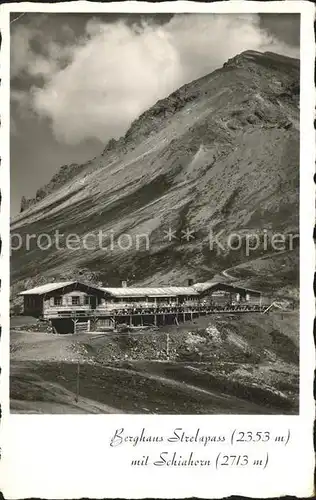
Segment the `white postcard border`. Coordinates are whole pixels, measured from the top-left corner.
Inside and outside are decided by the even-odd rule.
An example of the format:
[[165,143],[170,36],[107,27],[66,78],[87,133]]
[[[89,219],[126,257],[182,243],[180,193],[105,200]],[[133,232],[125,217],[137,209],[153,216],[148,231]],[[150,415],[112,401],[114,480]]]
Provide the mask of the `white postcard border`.
[[[0,221],[2,243],[1,264],[1,382],[2,421],[0,431],[2,454],[0,465],[0,489],[6,498],[38,497],[43,498],[140,498],[144,497],[167,498],[199,497],[204,498],[217,498],[234,494],[255,497],[294,495],[299,497],[312,495],[314,468],[313,429],[314,414],[313,383],[315,360],[313,337],[313,323],[315,315],[313,288],[313,275],[315,267],[315,257],[312,236],[314,224],[314,184],[315,132],[313,126],[315,102],[314,76],[315,45],[313,28],[314,4],[307,2],[242,2],[236,1],[207,4],[180,1],[155,4],[143,2],[104,3],[76,2],[55,4],[23,3],[2,5],[0,22],[3,39],[0,56],[1,68],[1,159],[0,176],[2,199]],[[9,415],[9,254],[10,159],[9,146],[9,13],[24,12],[146,12],[255,13],[301,13],[301,107],[300,150],[300,364],[300,416],[207,416],[109,415]],[[280,448],[273,451],[273,465],[264,471],[216,471],[173,469],[131,469],[127,462],[136,452],[129,446],[124,450],[108,447],[115,428],[126,427],[129,433],[136,433],[145,426],[149,434],[168,434],[175,426],[181,426],[192,432],[198,427],[220,433],[229,428],[270,429],[280,434],[286,429],[291,429],[293,439],[285,450]],[[151,448],[150,444],[141,449],[140,454],[144,454]]]

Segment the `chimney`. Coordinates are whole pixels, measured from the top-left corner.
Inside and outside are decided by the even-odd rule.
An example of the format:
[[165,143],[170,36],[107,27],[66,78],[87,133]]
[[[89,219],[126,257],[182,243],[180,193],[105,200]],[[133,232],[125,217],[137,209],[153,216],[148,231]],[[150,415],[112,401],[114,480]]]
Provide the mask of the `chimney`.
[[188,286],[193,286],[194,282],[195,281],[191,278],[189,278],[188,281]]
[[127,281],[125,280],[121,282],[121,284],[122,288],[126,288],[127,286]]

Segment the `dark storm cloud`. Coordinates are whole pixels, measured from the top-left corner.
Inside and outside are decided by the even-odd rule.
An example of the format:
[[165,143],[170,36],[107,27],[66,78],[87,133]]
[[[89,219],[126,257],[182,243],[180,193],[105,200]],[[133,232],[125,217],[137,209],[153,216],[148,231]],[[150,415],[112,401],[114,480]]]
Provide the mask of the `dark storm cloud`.
[[300,42],[300,14],[260,14],[260,26],[272,35],[276,37],[282,41],[290,45],[295,46],[299,46]]

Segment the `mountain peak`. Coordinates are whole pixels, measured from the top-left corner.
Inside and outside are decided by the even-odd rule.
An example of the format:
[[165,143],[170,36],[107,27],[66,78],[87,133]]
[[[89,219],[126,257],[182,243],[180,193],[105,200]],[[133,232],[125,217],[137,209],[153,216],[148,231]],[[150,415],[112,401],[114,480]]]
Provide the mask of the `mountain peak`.
[[[43,233],[58,228],[61,234],[74,233],[81,236],[99,231],[105,234],[149,235],[150,252],[132,248],[128,252],[121,250],[105,252],[101,247],[94,251],[81,248],[75,252],[61,252],[52,247],[47,252],[47,257],[40,265],[36,246],[27,252],[13,252],[12,282],[17,284],[37,273],[57,278],[82,267],[95,273],[100,281],[111,283],[120,281],[123,276],[135,276],[135,282],[142,285],[177,283],[182,284],[188,276],[204,282],[223,269],[234,269],[237,276],[253,288],[267,286],[266,274],[264,281],[258,270],[264,266],[274,287],[295,287],[297,283],[295,252],[276,257],[253,252],[248,258],[240,251],[217,253],[217,249],[210,250],[207,239],[211,228],[215,235],[224,229],[224,238],[233,233],[244,236],[246,230],[258,233],[264,229],[284,234],[298,232],[299,126],[299,62],[294,59],[267,52],[246,51],[229,60],[223,67],[178,89],[143,113],[131,126],[123,138],[110,141],[102,155],[84,165],[64,169],[45,191],[49,194],[19,215],[12,225],[14,231]],[[194,230],[194,238],[187,242],[182,236],[188,228]],[[168,243],[165,235],[171,227],[176,237]],[[274,275],[282,266],[280,281]]]
[[[262,124],[270,113],[268,109],[270,99],[275,100],[278,95],[291,100],[294,96],[298,101],[299,91],[299,60],[271,52],[262,52],[251,50],[247,50],[229,59],[222,67],[198,79],[184,85],[156,103],[134,120],[124,136],[118,139],[110,139],[100,157],[120,156],[132,151],[142,141],[164,128],[169,121],[178,116],[178,120],[186,120],[196,107],[201,107],[206,109],[210,106],[215,110],[223,105],[227,109],[226,114],[230,115],[230,110],[234,116],[227,116],[226,123],[230,131],[238,130],[249,122],[255,123],[259,120]],[[48,194],[56,190],[76,176],[87,170],[91,161],[81,165],[74,164],[62,167],[46,186],[38,190],[35,197],[30,199],[22,198],[21,203],[21,212],[25,211],[44,198]],[[265,101],[258,102],[258,94],[265,95]],[[278,110],[272,110],[272,114],[278,114]],[[290,121],[286,119],[286,123],[290,126]],[[238,102],[241,98],[244,104]],[[224,138],[227,141],[226,134]]]
[[[159,100],[151,107],[134,120],[124,137],[117,141],[110,140],[105,151],[128,145],[157,131],[175,114],[184,112],[195,107],[195,101],[212,99],[217,90],[217,85],[214,90],[214,81],[222,80],[222,90],[227,89],[240,91],[241,86],[246,95],[252,92],[257,93],[260,89],[261,78],[268,83],[262,88],[274,93],[280,81],[284,80],[284,89],[292,85],[294,80],[296,87],[299,68],[299,60],[271,52],[262,52],[251,50],[247,50],[230,59],[220,68],[198,79],[188,83],[173,92],[168,96]],[[226,70],[236,70],[234,77],[227,79]],[[243,70],[246,72],[239,75],[238,70]]]
[[268,51],[262,52],[251,50],[247,50],[229,59],[225,64],[224,62],[223,68],[232,67],[236,67],[244,65],[242,64],[252,63],[263,66],[268,70],[274,71],[275,70],[286,70],[294,69],[298,70],[300,63],[298,59]]

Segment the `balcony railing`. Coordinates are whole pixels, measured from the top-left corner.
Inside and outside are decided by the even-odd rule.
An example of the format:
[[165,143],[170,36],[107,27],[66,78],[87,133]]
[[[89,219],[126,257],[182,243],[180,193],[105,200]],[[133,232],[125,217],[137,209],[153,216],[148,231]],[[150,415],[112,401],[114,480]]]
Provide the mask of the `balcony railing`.
[[94,318],[109,317],[117,315],[124,316],[136,315],[167,314],[177,314],[229,312],[260,312],[262,308],[259,303],[244,303],[234,304],[204,304],[196,303],[176,304],[159,304],[161,305],[147,304],[144,306],[118,303],[116,304],[103,305],[94,309],[88,306],[84,308],[73,306],[60,308],[57,306],[45,309],[44,314],[44,318],[50,319],[65,318]]

